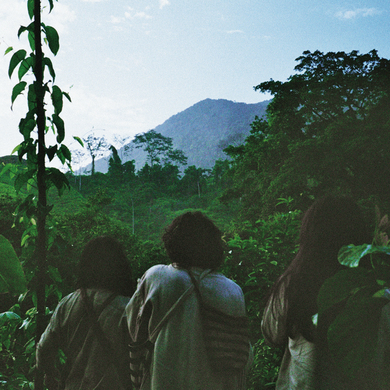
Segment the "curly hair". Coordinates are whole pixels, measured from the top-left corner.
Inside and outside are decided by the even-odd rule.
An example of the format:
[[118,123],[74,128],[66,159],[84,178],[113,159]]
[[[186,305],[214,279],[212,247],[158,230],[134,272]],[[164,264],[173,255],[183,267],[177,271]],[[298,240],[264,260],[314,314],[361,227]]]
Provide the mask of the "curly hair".
[[165,228],[162,238],[167,254],[172,262],[182,267],[187,268],[193,266],[215,269],[221,265],[224,258],[223,243],[221,238],[222,234],[218,227],[209,218],[199,211],[187,212],[175,218],[171,224]]
[[134,284],[130,264],[122,246],[116,239],[106,236],[101,236],[92,239],[86,244],[82,253],[78,266],[78,271],[76,288],[99,288],[106,289],[119,295],[128,296],[132,296],[134,289]]

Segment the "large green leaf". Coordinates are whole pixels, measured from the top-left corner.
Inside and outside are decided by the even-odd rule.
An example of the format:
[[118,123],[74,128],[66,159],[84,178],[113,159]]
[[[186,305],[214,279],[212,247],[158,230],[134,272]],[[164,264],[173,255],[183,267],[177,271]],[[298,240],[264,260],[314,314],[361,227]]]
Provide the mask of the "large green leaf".
[[17,174],[14,184],[14,189],[15,187],[16,192],[19,192],[24,185],[26,185],[29,180],[33,178],[35,174],[35,170],[34,169],[30,169],[29,171],[23,172]]
[[47,66],[50,74],[53,79],[53,83],[55,80],[56,75],[55,73],[52,62],[51,61],[48,57],[44,57],[43,60],[44,65]]
[[57,142],[60,143],[64,140],[65,134],[65,127],[64,122],[57,114],[53,114],[52,119],[57,130]]
[[28,0],[27,5],[28,9],[28,13],[31,20],[33,19],[34,15],[34,5],[35,1],[33,0]]
[[[368,285],[372,278],[373,278],[368,270],[361,268],[353,268],[340,271],[332,277],[326,280],[321,287],[317,300],[318,305],[319,317],[327,310],[338,303],[350,297],[362,287]],[[372,280],[375,284],[375,279]]]
[[57,188],[59,195],[63,195],[62,194],[66,188],[69,189],[70,187],[69,182],[65,174],[60,171],[59,169],[55,168],[47,168],[46,170],[47,180],[53,184]]
[[58,86],[54,85],[52,88],[51,98],[55,110],[55,114],[58,115],[61,113],[63,106],[63,95],[61,90]]
[[28,57],[21,62],[18,72],[18,77],[20,81],[24,75],[28,72],[31,67],[32,69],[33,63],[33,59],[32,57]]
[[384,299],[372,298],[372,292],[368,288],[360,291],[349,300],[346,306],[336,318],[329,328],[328,333],[328,343],[331,354],[336,364],[348,377],[353,378],[361,368],[365,366],[371,361],[375,351],[377,340],[378,326],[382,307],[389,301]]
[[5,323],[11,321],[21,321],[21,317],[17,314],[13,312],[8,311],[6,312],[0,313],[0,326],[1,326]]
[[17,96],[21,94],[24,90],[27,84],[27,83],[23,81],[15,85],[12,92],[12,96],[11,98],[12,104],[13,104]]
[[26,56],[27,53],[26,50],[20,49],[22,50],[18,50],[16,53],[15,52],[11,58],[9,68],[9,72],[8,70],[9,77],[11,77],[14,70],[20,62],[24,60]]
[[46,150],[46,154],[49,159],[49,161],[53,161],[52,160],[56,154],[57,153],[57,149],[58,149],[57,145],[53,145],[55,146],[48,147]]
[[[64,159],[68,160],[70,162],[72,158],[70,150],[64,145],[62,144],[59,150]],[[60,161],[61,160],[63,164],[66,161],[63,161],[60,157]]]
[[374,246],[370,244],[364,244],[359,246],[351,245],[345,246],[341,248],[338,255],[338,259],[341,264],[350,267],[358,267],[360,260],[365,256],[370,254],[379,253],[390,255],[390,247],[384,246]]
[[20,27],[18,31],[18,36],[20,39],[20,35],[24,32],[26,31],[30,32],[34,32],[34,21],[27,26],[28,27],[22,26]]
[[46,38],[50,49],[55,56],[58,53],[59,49],[59,36],[57,32],[53,27],[42,24],[45,32],[46,34]]
[[31,133],[34,129],[36,125],[36,121],[33,117],[33,119],[29,118],[23,118],[20,122],[19,126],[19,130],[22,135],[23,135],[25,139],[29,138]]
[[35,35],[33,31],[29,31],[28,34],[28,39],[30,46],[31,49],[34,53],[35,49]]
[[10,292],[12,294],[20,294],[26,291],[27,288],[25,276],[23,272],[22,267],[16,254],[11,244],[4,236],[0,235],[0,293]]

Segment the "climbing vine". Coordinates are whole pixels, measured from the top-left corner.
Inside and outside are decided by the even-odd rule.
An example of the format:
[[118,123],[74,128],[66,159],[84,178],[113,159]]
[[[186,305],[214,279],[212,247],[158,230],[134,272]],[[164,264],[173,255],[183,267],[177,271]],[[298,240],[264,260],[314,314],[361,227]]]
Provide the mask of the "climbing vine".
[[[14,148],[13,153],[17,153],[19,160],[25,162],[24,167],[17,173],[14,183],[15,189],[19,191],[27,186],[30,191],[18,208],[16,213],[18,221],[26,221],[26,229],[23,235],[22,243],[32,242],[34,249],[34,257],[37,267],[37,275],[33,284],[35,289],[36,321],[35,344],[39,339],[45,327],[45,291],[46,257],[49,240],[47,234],[47,219],[52,207],[47,201],[47,194],[49,189],[54,186],[60,195],[69,185],[66,177],[59,169],[45,165],[56,157],[70,168],[71,158],[71,153],[63,142],[65,138],[65,126],[61,115],[63,107],[64,99],[71,101],[69,94],[61,90],[59,86],[55,84],[56,74],[50,57],[45,54],[44,50],[48,49],[49,54],[56,56],[60,48],[59,37],[56,29],[43,23],[41,19],[42,13],[41,0],[27,0],[27,10],[31,23],[27,26],[20,26],[18,33],[19,39],[22,34],[27,35],[31,52],[21,49],[16,51],[11,47],[6,50],[6,54],[13,53],[10,60],[8,73],[10,78],[17,72],[18,83],[13,87],[11,99],[12,107],[18,96],[26,94],[27,98],[27,112],[25,117],[20,120],[19,131],[23,137],[23,141]],[[35,390],[43,389],[43,373],[35,372]],[[52,131],[55,136],[54,144],[47,145],[47,133]],[[49,8],[49,13],[54,9],[54,0],[48,0]]]

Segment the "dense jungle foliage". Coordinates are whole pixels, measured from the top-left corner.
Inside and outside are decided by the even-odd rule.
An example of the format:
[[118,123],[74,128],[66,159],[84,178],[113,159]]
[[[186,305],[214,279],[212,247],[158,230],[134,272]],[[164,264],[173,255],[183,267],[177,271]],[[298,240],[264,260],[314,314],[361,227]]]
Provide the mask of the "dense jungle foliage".
[[[270,91],[274,97],[267,110],[267,120],[257,119],[251,124],[251,133],[242,145],[227,147],[226,152],[230,159],[216,161],[214,167],[208,171],[191,165],[180,174],[180,159],[149,158],[151,162],[136,172],[134,161],[122,162],[113,147],[108,174],[76,175],[70,171],[66,174],[70,187],[60,198],[54,190],[48,191],[48,203],[54,205],[46,225],[50,233],[45,280],[46,288],[46,321],[48,321],[59,300],[73,290],[75,268],[84,244],[91,238],[100,235],[113,235],[124,244],[136,280],[153,264],[168,262],[160,241],[163,228],[182,212],[189,210],[202,210],[222,229],[226,246],[226,259],[220,271],[240,285],[245,294],[254,351],[254,363],[248,378],[248,389],[273,389],[282,352],[266,346],[260,330],[261,316],[269,288],[296,253],[299,223],[302,212],[317,198],[326,194],[352,195],[363,208],[368,221],[374,230],[374,205],[383,210],[389,210],[390,144],[390,60],[379,58],[375,50],[362,56],[358,52],[320,53],[303,52],[297,60],[296,73],[285,82],[269,81],[256,86],[257,91]],[[27,389],[33,386],[36,307],[37,266],[33,255],[35,230],[24,224],[32,218],[24,201],[26,194],[35,194],[34,189],[22,184],[18,193],[13,190],[16,174],[29,170],[26,164],[14,162],[3,163],[7,171],[0,178],[0,233],[11,242],[22,263],[29,288],[23,295],[1,294],[0,299],[0,382],[3,389]]]

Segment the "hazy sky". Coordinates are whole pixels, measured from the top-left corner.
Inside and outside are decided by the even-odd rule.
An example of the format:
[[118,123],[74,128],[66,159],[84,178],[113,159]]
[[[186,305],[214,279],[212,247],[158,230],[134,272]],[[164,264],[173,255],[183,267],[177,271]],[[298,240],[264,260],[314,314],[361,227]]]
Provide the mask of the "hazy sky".
[[[43,13],[43,22],[56,28],[60,36],[60,52],[52,59],[57,75],[56,84],[71,95],[72,103],[65,103],[62,116],[65,121],[67,135],[81,137],[93,129],[129,136],[152,129],[179,112],[206,98],[231,100],[239,102],[256,103],[270,98],[253,90],[253,86],[270,79],[285,81],[293,72],[296,58],[306,50],[359,52],[364,53],[376,48],[381,57],[390,58],[390,1],[383,0],[191,0],[59,0],[49,16],[46,9]],[[26,112],[25,98],[20,96],[10,111],[12,86],[18,82],[16,73],[10,81],[8,77],[8,65],[12,54],[3,55],[8,46],[28,49],[27,37],[16,38],[19,26],[29,24],[25,0],[0,0],[0,155],[10,154],[12,150],[22,139],[18,132],[18,122]],[[43,5],[48,5],[48,0],[42,0]]]

